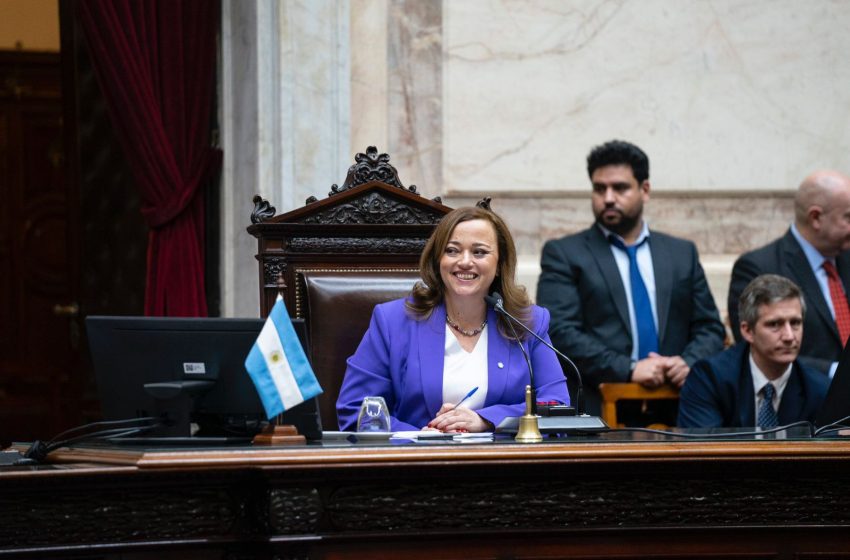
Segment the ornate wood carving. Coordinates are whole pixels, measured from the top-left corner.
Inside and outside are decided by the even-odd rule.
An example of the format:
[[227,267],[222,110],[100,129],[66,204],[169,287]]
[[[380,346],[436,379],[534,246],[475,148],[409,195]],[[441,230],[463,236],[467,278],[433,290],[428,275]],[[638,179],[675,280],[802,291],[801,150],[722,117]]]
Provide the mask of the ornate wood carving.
[[415,208],[379,192],[370,192],[345,204],[334,206],[305,218],[303,223],[316,224],[436,224],[443,215],[430,209]]
[[451,209],[441,204],[438,199],[426,200],[417,193],[415,187],[404,188],[386,153],[381,155],[374,146],[357,155],[341,188],[335,186],[329,197],[322,200],[309,199],[306,206],[278,215],[270,203],[256,195],[248,232],[258,238],[258,259],[260,267],[260,315],[266,316],[277,294],[276,279],[281,273],[288,287],[283,296],[291,315],[296,308],[299,290],[303,289],[295,277],[294,268],[351,268],[394,269],[417,267],[419,256],[433,228]]
[[[509,544],[525,551],[516,557],[619,557],[626,546],[629,558],[720,556],[757,550],[764,556],[834,558],[836,551],[846,552],[847,532],[850,526],[848,455],[846,442],[754,441],[747,452],[727,440],[728,450],[716,442],[658,442],[627,436],[589,444],[579,439],[531,446],[507,445],[311,446],[270,449],[150,450],[146,452],[101,447],[55,452],[66,460],[75,455],[82,463],[0,471],[0,556],[72,557],[83,549],[114,553],[134,551],[160,558],[176,550],[241,550],[246,558],[267,558],[271,547],[280,558],[372,558],[377,547],[385,547],[383,558],[406,557],[401,550],[414,539],[421,548],[415,558],[452,557],[460,535],[472,549]],[[124,466],[93,466],[98,456],[122,460]],[[343,545],[340,555],[327,555],[327,545]]]
[[[376,146],[369,146],[365,153],[359,153],[355,155],[355,164],[349,168],[345,181],[341,187],[335,184],[331,188],[328,196],[332,196],[357,186],[373,181],[377,181],[401,188],[405,188],[398,176],[397,171],[389,162],[390,157],[387,153],[378,154]],[[406,189],[417,194],[417,188],[414,184]]]
[[389,254],[396,253],[419,254],[423,249],[427,240],[419,238],[293,238],[288,243],[288,249],[294,253],[330,253],[342,250],[354,253],[366,253]]
[[[628,477],[615,480],[550,480],[535,482],[514,482],[506,487],[499,482],[412,484],[395,485],[383,484],[343,487],[332,494],[326,507],[335,528],[342,531],[421,531],[455,529],[517,529],[530,526],[539,530],[563,528],[720,526],[739,525],[847,525],[850,521],[850,510],[831,506],[844,500],[850,490],[849,482],[808,478],[790,485],[785,481],[750,478],[709,479],[682,477],[647,480]],[[451,510],[452,516],[440,515]]]
[[263,263],[262,262],[264,283],[265,286],[273,286],[277,287],[278,278],[282,275],[285,278],[287,267],[286,259],[282,257],[270,257],[272,256],[264,258]]
[[4,513],[15,511],[16,515],[3,515],[3,522],[0,526],[0,541],[6,546],[31,546],[64,543],[105,543],[196,538],[213,538],[232,531],[241,507],[223,490],[180,487],[164,488],[141,488],[132,486],[127,488],[108,487],[101,489],[88,488],[74,491],[62,490],[60,500],[54,499],[55,495],[37,493],[6,495],[3,506]]
[[[400,270],[417,270],[421,253],[434,227],[451,209],[437,202],[426,200],[416,192],[415,187],[404,188],[387,156],[370,147],[365,153],[358,154],[342,188],[335,186],[329,197],[276,216],[272,207],[260,197],[254,197],[254,210],[248,231],[258,239],[258,254],[261,316],[267,316],[280,292],[290,315],[306,319],[308,332],[321,328],[321,321],[312,317],[304,281],[298,278],[298,270],[315,270],[338,271],[343,275],[352,270],[369,270],[391,274]],[[316,359],[317,352],[329,353],[326,347],[310,349],[314,370],[326,391],[318,398],[323,425],[332,430],[337,424],[335,401],[345,366],[336,361]],[[349,355],[347,344],[335,344],[336,351]],[[382,274],[375,274],[375,281],[379,286],[385,278]],[[278,290],[278,277],[288,287]],[[359,339],[360,334],[351,329],[352,337]]]
[[318,489],[309,487],[301,488],[276,488],[271,490],[269,494],[269,521],[272,532],[280,534],[310,534],[318,532],[320,520],[323,512]]
[[255,195],[253,199],[254,209],[250,217],[252,223],[255,224],[262,223],[275,215],[276,209],[266,200],[259,195]]

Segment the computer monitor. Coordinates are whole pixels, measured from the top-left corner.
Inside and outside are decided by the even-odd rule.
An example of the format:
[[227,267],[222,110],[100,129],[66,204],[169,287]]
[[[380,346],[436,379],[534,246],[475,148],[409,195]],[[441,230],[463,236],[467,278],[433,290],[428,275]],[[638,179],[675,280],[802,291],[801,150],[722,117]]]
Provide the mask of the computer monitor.
[[[266,414],[250,376],[245,369],[244,362],[264,323],[262,319],[89,316],[86,320],[87,333],[104,420],[119,420],[154,416],[167,418],[169,424],[151,435],[179,437],[228,437],[253,436],[267,424]],[[302,435],[310,439],[321,438],[321,428],[316,398],[284,412],[283,423],[294,424]],[[293,318],[293,326],[305,350],[309,348],[304,320]]]

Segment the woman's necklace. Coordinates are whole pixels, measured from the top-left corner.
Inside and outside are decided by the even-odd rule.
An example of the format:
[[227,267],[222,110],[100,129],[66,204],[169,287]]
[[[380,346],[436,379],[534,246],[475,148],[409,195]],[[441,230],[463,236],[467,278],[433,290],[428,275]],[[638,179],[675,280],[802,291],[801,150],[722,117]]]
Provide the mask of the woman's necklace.
[[486,317],[482,323],[480,327],[472,330],[466,330],[460,327],[456,322],[451,319],[447,312],[446,316],[446,320],[447,324],[461,334],[465,336],[470,337],[476,336],[482,332],[485,327],[487,323]]

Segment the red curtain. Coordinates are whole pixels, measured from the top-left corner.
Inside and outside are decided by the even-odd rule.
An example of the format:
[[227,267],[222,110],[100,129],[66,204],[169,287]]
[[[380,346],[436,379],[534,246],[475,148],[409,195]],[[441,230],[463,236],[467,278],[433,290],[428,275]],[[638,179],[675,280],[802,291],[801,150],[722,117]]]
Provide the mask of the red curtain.
[[208,0],[78,0],[78,14],[112,121],[142,195],[142,212],[150,228],[148,249],[145,314],[161,316],[207,316],[204,278],[204,196],[202,188],[219,169],[222,152],[211,147],[210,131],[215,87],[216,39],[220,2]]

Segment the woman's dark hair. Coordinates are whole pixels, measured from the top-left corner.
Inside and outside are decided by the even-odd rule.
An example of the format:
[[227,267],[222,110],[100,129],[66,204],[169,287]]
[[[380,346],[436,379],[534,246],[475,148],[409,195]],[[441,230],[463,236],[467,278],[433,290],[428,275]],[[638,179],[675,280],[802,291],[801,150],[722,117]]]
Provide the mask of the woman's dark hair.
[[[498,266],[496,275],[487,293],[495,291],[502,295],[505,310],[531,328],[530,300],[524,287],[516,284],[515,278],[517,261],[516,248],[511,234],[503,219],[490,210],[478,207],[461,207],[450,212],[443,217],[427,242],[420,259],[420,273],[422,281],[415,285],[406,306],[414,315],[423,318],[430,316],[434,308],[443,301],[446,288],[440,274],[440,262],[456,226],[464,221],[481,220],[489,222],[494,228],[498,245]],[[503,336],[513,338],[506,319],[500,315],[498,329]],[[526,339],[526,334],[521,329],[517,331],[521,339]]]

